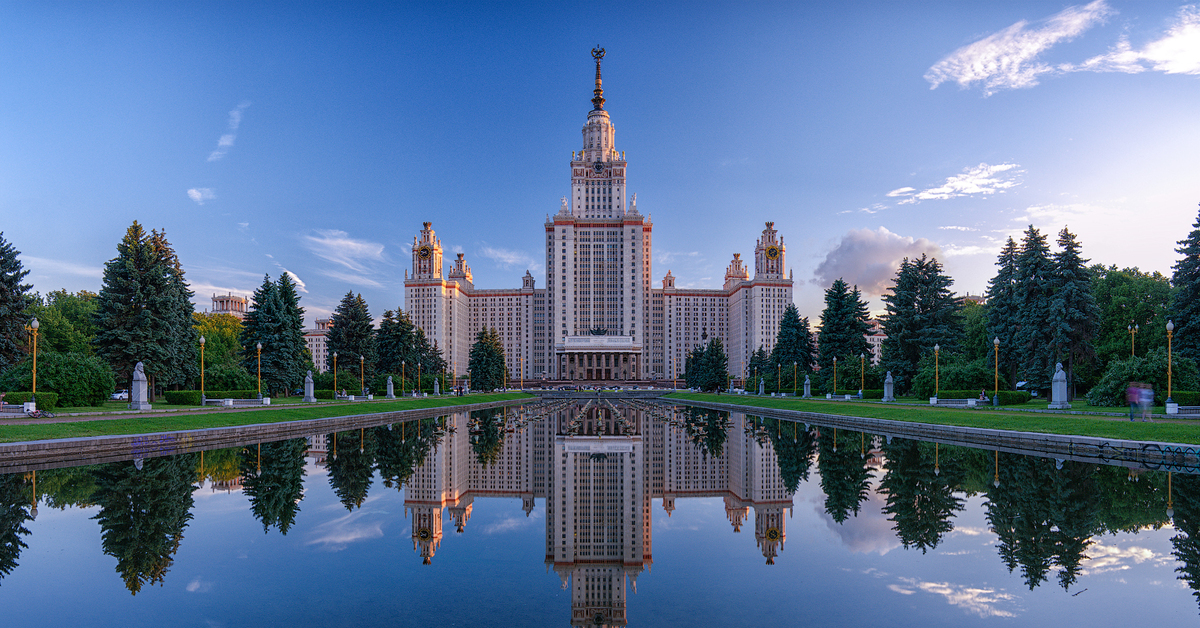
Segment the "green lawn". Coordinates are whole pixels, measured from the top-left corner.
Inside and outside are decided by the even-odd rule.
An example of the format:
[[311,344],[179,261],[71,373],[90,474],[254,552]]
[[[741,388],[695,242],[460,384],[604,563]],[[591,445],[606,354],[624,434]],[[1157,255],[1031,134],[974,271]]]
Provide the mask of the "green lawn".
[[[1008,412],[988,409],[957,409],[883,404],[879,402],[836,401],[688,393],[671,393],[667,399],[703,401],[775,409],[781,409],[932,424],[1108,438],[1190,444],[1200,444],[1200,422],[1163,422],[1161,416],[1155,417],[1154,422],[1133,422],[1117,417],[1098,417],[1057,413]],[[1038,404],[1032,402],[1018,407],[1037,408]],[[1120,412],[1120,408],[1088,408]],[[1044,400],[1039,407],[1045,408]]]
[[[388,401],[350,402],[328,402],[275,408],[274,398],[271,408],[241,412],[216,409],[192,412],[181,412],[166,416],[131,416],[123,418],[28,425],[5,425],[0,420],[0,442],[8,442],[96,436],[137,434],[327,418],[352,415],[522,399],[531,396],[523,393],[479,394],[462,397],[434,397]],[[155,404],[155,409],[165,409],[196,406],[168,406]],[[124,409],[124,404],[118,404],[117,409]],[[69,411],[56,409],[56,413]]]

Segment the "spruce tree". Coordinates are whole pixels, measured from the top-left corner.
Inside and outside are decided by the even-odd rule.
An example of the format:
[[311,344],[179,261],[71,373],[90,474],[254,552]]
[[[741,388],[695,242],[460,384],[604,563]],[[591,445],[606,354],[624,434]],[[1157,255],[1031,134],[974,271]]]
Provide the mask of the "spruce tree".
[[750,384],[746,389],[754,392],[758,392],[758,378],[764,378],[768,375],[772,375],[773,366],[774,362],[770,358],[764,347],[761,344],[758,349],[752,354],[747,367],[746,377],[750,379]]
[[331,327],[326,337],[328,353],[328,366],[332,368],[332,354],[336,351],[342,368],[353,371],[357,375],[360,369],[364,371],[367,379],[373,377],[376,363],[375,336],[373,324],[366,301],[361,295],[348,291],[331,317]]
[[1019,370],[1021,377],[1028,381],[1028,390],[1048,389],[1054,372],[1053,329],[1052,301],[1054,296],[1054,265],[1050,257],[1047,239],[1031,224],[1025,233],[1016,261],[1015,302],[1017,307],[1014,349],[1019,360]]
[[699,384],[700,390],[711,391],[726,387],[728,371],[728,360],[722,342],[719,337],[714,336],[708,342],[701,357],[703,374]]
[[149,241],[154,250],[165,279],[168,301],[163,316],[163,320],[167,353],[166,361],[153,371],[158,375],[157,384],[165,387],[170,386],[176,389],[199,380],[199,361],[198,334],[193,324],[194,306],[191,299],[194,295],[184,278],[184,272],[176,254],[166,238],[165,231],[153,230]]
[[942,272],[942,267],[936,259],[922,255],[919,259],[911,261],[906,258],[898,270],[891,293],[883,296],[887,312],[883,318],[883,328],[887,336],[883,344],[883,365],[905,390],[916,374],[918,363],[922,355],[932,352],[937,345],[943,351],[953,351],[959,344],[962,334],[961,306],[948,287],[954,282]]
[[[280,353],[283,344],[280,336],[280,332],[285,314],[284,309],[279,297],[278,286],[271,280],[269,275],[265,275],[262,285],[253,293],[249,309],[244,317],[242,331],[239,337],[242,350],[242,365],[257,382],[261,368],[261,378],[264,394],[281,387],[284,375]],[[261,364],[258,347],[261,343]]]
[[861,293],[857,286],[852,288],[839,277],[825,292],[825,306],[821,316],[821,327],[818,340],[819,350],[818,362],[824,381],[831,384],[833,377],[833,359],[845,360],[870,351],[865,335],[868,329],[868,311],[866,303],[861,299]]
[[[117,246],[118,256],[105,264],[103,286],[97,297],[97,306],[94,316],[97,332],[94,340],[96,354],[111,365],[119,382],[130,382],[136,363],[143,362],[152,395],[158,374],[172,375],[172,369],[178,369],[180,348],[170,336],[180,329],[175,319],[184,309],[179,302],[179,283],[166,262],[171,257],[163,254],[136,220]],[[186,326],[191,327],[190,314]]]
[[304,338],[304,308],[300,307],[300,297],[297,291],[297,287],[288,272],[283,272],[277,282],[277,292],[282,309],[281,326],[279,334],[280,368],[280,381],[285,392],[302,383],[307,371],[311,368],[312,358]]
[[25,344],[26,333],[25,328],[31,318],[29,310],[34,303],[34,298],[29,292],[33,286],[20,283],[30,272],[24,269],[18,257],[21,253],[2,237],[4,232],[0,232],[0,373],[23,359],[26,353]]
[[1016,266],[1018,246],[1010,236],[998,257],[996,264],[999,268],[996,275],[989,283],[987,298],[987,326],[990,340],[993,344],[992,350],[997,351],[993,341],[999,339],[999,361],[1009,376],[1009,380],[1015,383],[1018,362],[1016,349],[1018,306],[1016,300]]
[[1172,283],[1175,289],[1170,309],[1174,329],[1173,348],[1179,355],[1200,361],[1200,215],[1187,238],[1176,243],[1180,246],[1174,250],[1182,256],[1173,267]]
[[390,310],[385,311],[382,318],[376,335],[377,365],[380,372],[389,373],[403,373],[407,376],[407,366],[415,363],[415,328],[407,314],[399,309],[394,312]]
[[799,316],[797,308],[794,304],[788,304],[785,308],[769,361],[773,364],[781,365],[786,369],[794,365],[798,372],[805,374],[812,372],[815,361],[815,352],[810,331],[808,318]]
[[504,386],[505,378],[505,360],[504,349],[496,328],[482,328],[478,333],[475,341],[470,350],[468,367],[470,375],[471,387],[478,390],[490,391]]
[[1064,363],[1067,376],[1073,395],[1075,383],[1074,370],[1076,365],[1091,363],[1095,357],[1093,339],[1098,329],[1099,311],[1092,292],[1092,276],[1087,267],[1088,260],[1082,259],[1079,244],[1074,236],[1065,226],[1060,233],[1057,242],[1061,250],[1053,255],[1054,277],[1052,311],[1052,326],[1055,360]]

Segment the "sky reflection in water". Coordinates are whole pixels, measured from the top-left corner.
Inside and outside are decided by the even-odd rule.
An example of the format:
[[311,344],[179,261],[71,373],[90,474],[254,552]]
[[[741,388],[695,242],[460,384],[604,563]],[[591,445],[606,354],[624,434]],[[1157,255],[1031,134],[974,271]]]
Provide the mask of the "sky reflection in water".
[[[1189,537],[1166,524],[1167,474],[1130,475],[1126,469],[1050,460],[893,439],[892,443],[843,430],[820,429],[746,417],[698,410],[660,420],[641,410],[574,408],[533,421],[507,410],[450,416],[448,432],[435,421],[341,433],[335,442],[319,436],[312,450],[302,440],[231,450],[205,451],[200,489],[192,491],[202,459],[196,454],[92,467],[38,472],[38,516],[27,521],[31,477],[0,476],[6,516],[0,523],[0,599],[13,626],[34,623],[96,626],[289,624],[294,626],[479,625],[652,625],[815,625],[887,619],[887,625],[968,625],[1010,620],[1068,625],[1196,619],[1198,602],[1180,572],[1172,537],[1198,571]],[[1200,516],[1198,476],[1173,474],[1171,496],[1177,527],[1194,531]],[[11,534],[18,523],[30,532]]]

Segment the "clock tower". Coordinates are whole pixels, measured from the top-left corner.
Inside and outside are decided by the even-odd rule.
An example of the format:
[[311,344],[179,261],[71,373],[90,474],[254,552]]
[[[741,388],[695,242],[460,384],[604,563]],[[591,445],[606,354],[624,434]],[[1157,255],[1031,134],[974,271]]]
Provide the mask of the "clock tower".
[[774,222],[766,222],[765,227],[755,249],[755,277],[766,279],[784,279],[784,266],[785,247],[782,239],[774,228]]
[[422,231],[414,239],[412,248],[413,262],[413,279],[442,279],[442,271],[443,250],[439,240],[435,235],[431,227],[432,222],[424,222]]

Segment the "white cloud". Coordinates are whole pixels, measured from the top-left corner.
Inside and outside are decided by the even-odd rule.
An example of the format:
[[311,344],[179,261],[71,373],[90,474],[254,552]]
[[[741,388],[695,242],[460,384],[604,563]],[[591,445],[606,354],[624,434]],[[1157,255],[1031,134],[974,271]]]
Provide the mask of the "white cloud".
[[199,205],[203,205],[205,201],[215,199],[215,193],[213,189],[209,188],[190,188],[187,192],[188,197]]
[[902,259],[906,257],[913,258],[925,254],[941,258],[942,251],[936,243],[924,238],[916,239],[899,235],[881,227],[874,231],[867,229],[849,231],[818,266],[814,273],[814,279],[822,286],[828,286],[839,277],[848,283],[858,286],[866,296],[879,296],[889,288]]
[[248,222],[240,222],[238,223],[237,223],[240,231],[246,231],[248,228],[250,223]]
[[968,232],[978,231],[977,229],[969,227],[952,225],[948,225],[944,226],[939,226],[938,229],[941,230],[954,230]]
[[202,592],[200,593],[208,592],[212,587],[213,582],[203,581],[198,576],[186,585],[185,590],[189,592]]
[[339,230],[317,230],[315,235],[303,236],[302,244],[314,254],[326,260],[340,265],[358,273],[368,272],[370,263],[384,261],[382,244],[351,238],[347,232]]
[[1023,20],[978,41],[956,50],[932,66],[924,76],[934,90],[942,83],[953,81],[965,89],[979,83],[987,96],[1006,89],[1030,88],[1038,84],[1038,76],[1056,72],[1054,67],[1037,58],[1056,44],[1072,40],[1115,13],[1103,0],[1095,0],[1085,6],[1072,6],[1032,26]]
[[329,269],[318,269],[318,272],[323,275],[352,285],[377,288],[382,288],[383,284],[378,281],[362,275],[350,273],[346,273]]
[[529,270],[533,272],[540,272],[544,267],[534,257],[524,252],[494,247],[484,244],[480,251],[481,255],[496,262],[498,266],[505,269],[515,267]]
[[23,266],[34,275],[57,274],[75,275],[84,277],[99,278],[103,276],[103,267],[88,266],[57,259],[52,259],[21,255]]
[[1017,164],[1007,163],[992,165],[981,163],[977,166],[966,168],[962,174],[950,176],[940,185],[911,194],[899,204],[912,204],[924,200],[945,200],[953,198],[981,195],[991,195],[1016,186],[1021,183],[1013,178],[1022,172]]
[[312,537],[304,544],[319,546],[323,549],[330,551],[339,551],[344,549],[353,542],[382,537],[383,533],[380,519],[373,522],[363,521],[364,517],[379,513],[361,508],[360,509],[319,525],[314,528]]
[[903,187],[891,191],[886,194],[886,196],[891,197],[899,197],[908,196],[915,192],[915,188],[909,187]]
[[1123,37],[1109,52],[1089,59],[1078,65],[1065,64],[1059,68],[1065,71],[1081,71],[1139,73],[1149,69],[1169,74],[1200,74],[1200,7],[1189,5],[1181,8],[1175,21],[1162,37],[1147,44],[1141,50],[1134,50],[1128,39]]
[[295,273],[280,266],[280,267],[291,279],[296,285],[297,290],[302,293],[308,293],[306,283]]
[[251,104],[248,102],[242,102],[233,110],[229,112],[228,127],[228,132],[222,135],[218,141],[217,148],[211,152],[207,160],[211,162],[223,158],[234,144],[236,137],[236,132],[239,127],[243,117],[243,111]]
[[900,578],[903,585],[894,584],[889,586],[891,590],[908,596],[919,590],[924,592],[943,596],[950,605],[958,607],[981,618],[994,617],[1015,617],[1015,612],[998,608],[999,605],[1015,605],[1017,598],[1011,594],[998,592],[994,589],[976,588],[944,582],[928,582],[907,578]]
[[1087,548],[1087,556],[1081,563],[1080,575],[1091,575],[1115,571],[1121,571],[1130,569],[1132,564],[1139,564],[1149,561],[1157,563],[1173,562],[1173,556],[1165,554],[1157,555],[1151,550],[1147,548],[1134,546],[1126,548],[1101,543],[1097,543]]
[[482,528],[481,533],[487,535],[501,534],[532,526],[539,525],[540,517],[536,516],[536,511],[534,511],[535,516],[517,517],[506,517],[498,521],[488,524]]
[[668,264],[678,260],[689,258],[697,258],[701,254],[697,251],[687,252],[675,252],[663,250],[657,253],[656,262],[660,264]]
[[976,245],[949,245],[943,251],[945,258],[958,257],[987,254],[996,254],[995,247]]

